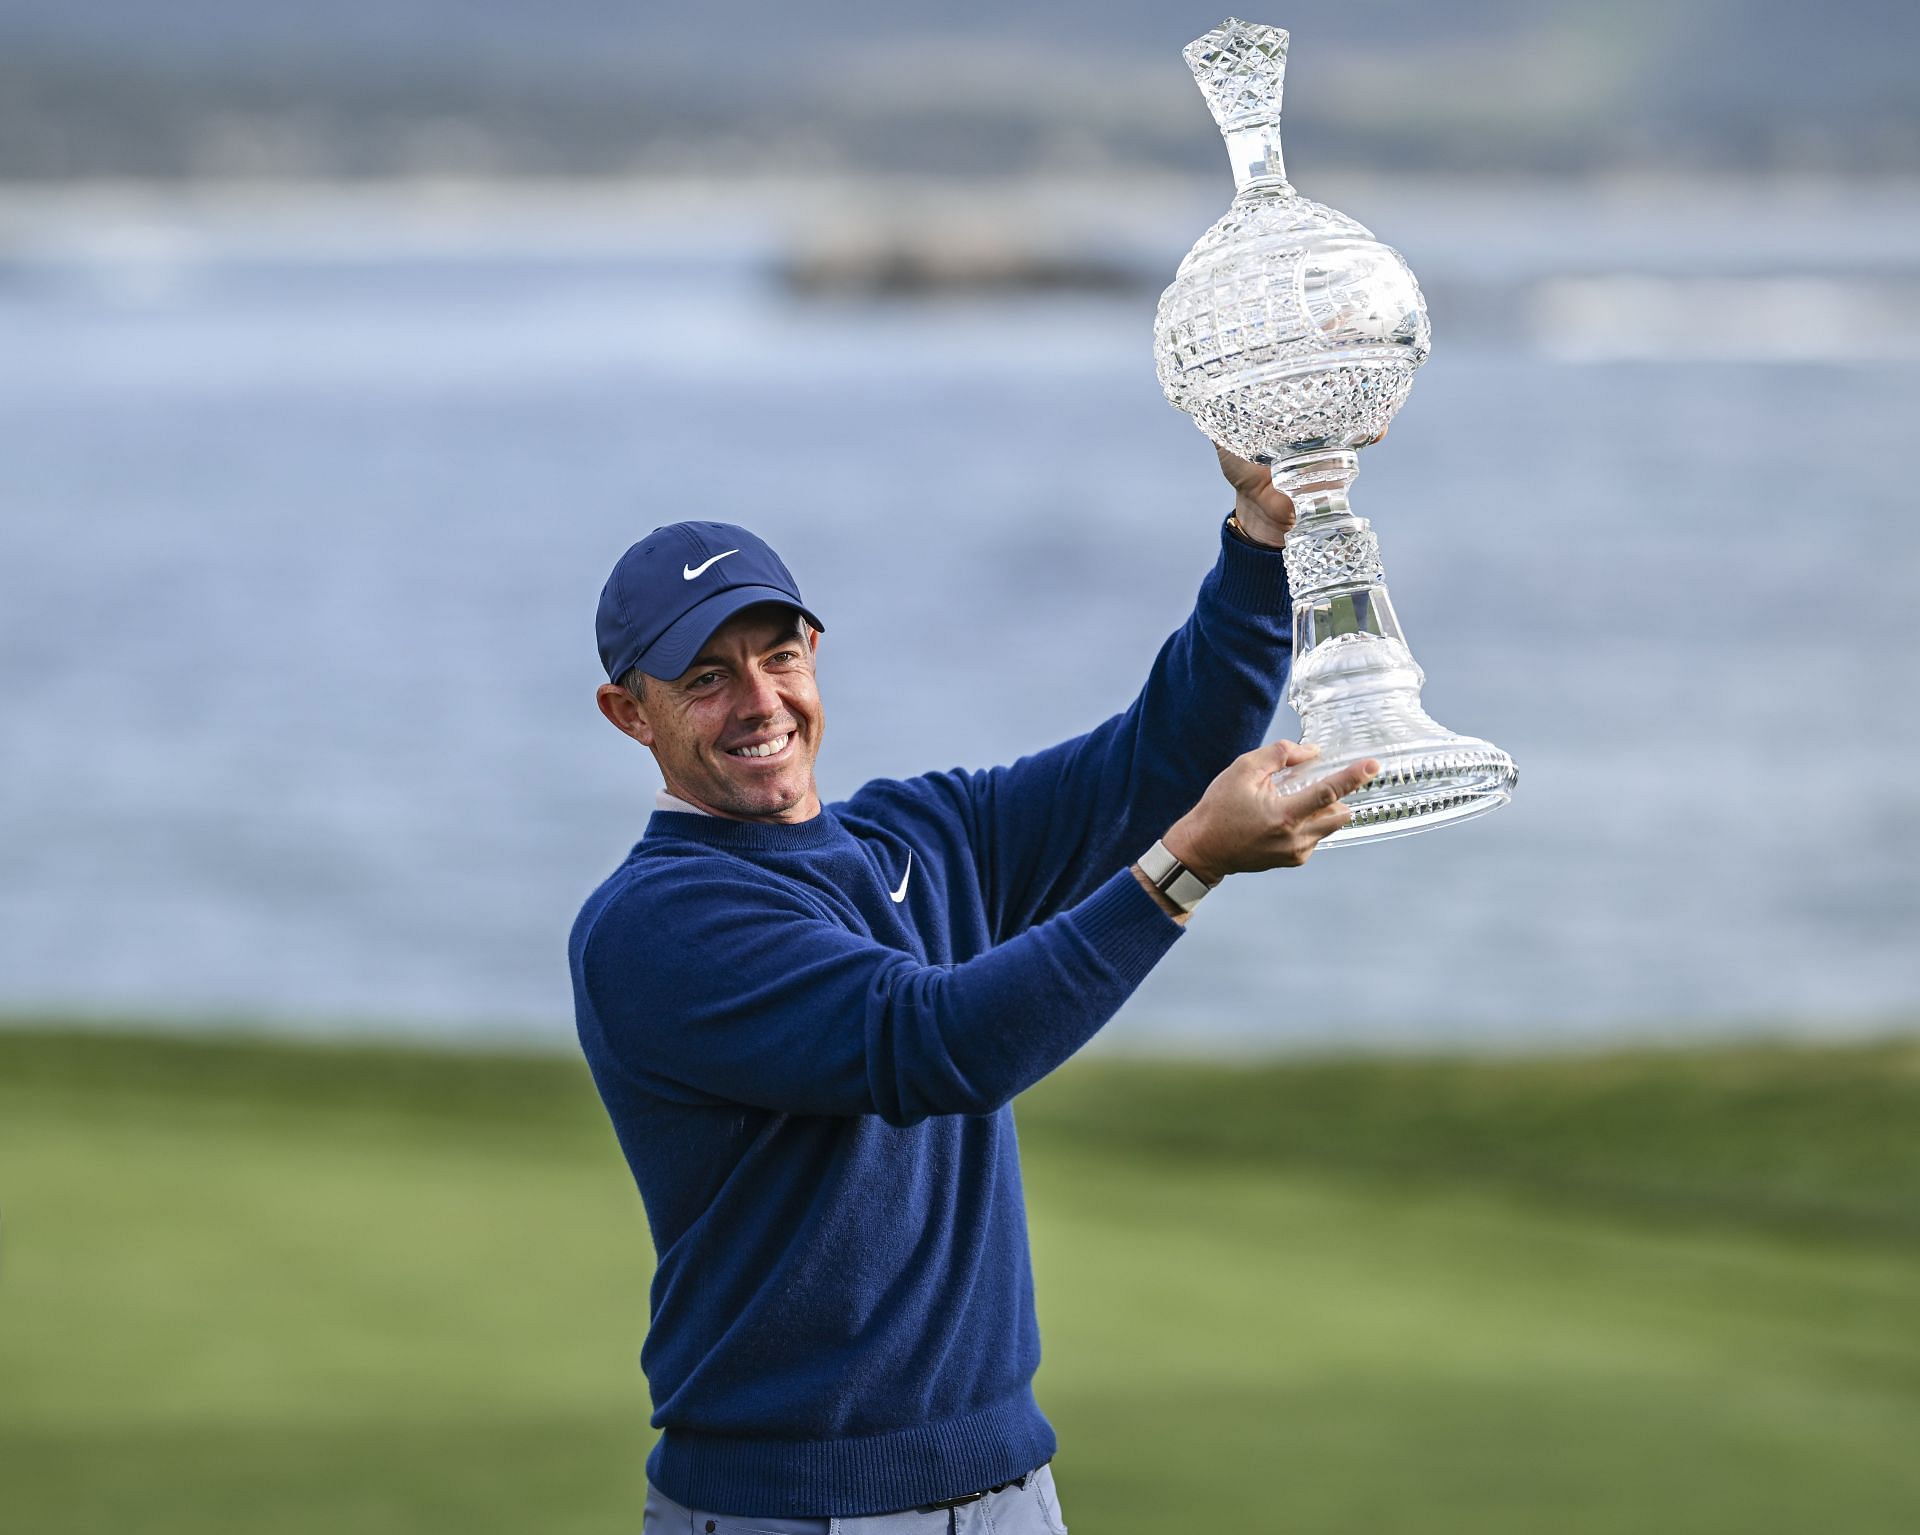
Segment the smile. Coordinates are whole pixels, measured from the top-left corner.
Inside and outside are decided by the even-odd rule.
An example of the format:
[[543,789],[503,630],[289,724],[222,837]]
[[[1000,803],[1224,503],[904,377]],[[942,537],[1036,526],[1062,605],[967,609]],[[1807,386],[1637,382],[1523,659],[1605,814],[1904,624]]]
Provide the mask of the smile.
[[793,733],[789,732],[762,743],[728,749],[728,755],[745,759],[763,759],[778,756],[785,752],[793,737]]

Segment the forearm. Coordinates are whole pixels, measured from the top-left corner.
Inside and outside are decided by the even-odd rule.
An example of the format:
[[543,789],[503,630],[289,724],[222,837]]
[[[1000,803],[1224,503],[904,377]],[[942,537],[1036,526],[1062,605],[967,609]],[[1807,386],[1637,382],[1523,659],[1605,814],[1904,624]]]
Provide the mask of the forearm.
[[1203,583],[1192,616],[1161,648],[1140,693],[1130,707],[1087,735],[971,779],[977,839],[996,932],[1004,937],[1065,907],[1134,858],[1195,802],[1225,763],[1263,741],[1285,687],[1291,646],[1291,602],[1279,552],[1249,545],[1222,530],[1219,558]]
[[755,890],[749,907],[738,890],[681,881],[668,907],[634,901],[606,912],[583,945],[581,983],[610,1054],[633,1078],[675,1097],[689,1089],[710,1099],[800,1114],[875,1114],[899,1126],[934,1115],[991,1113],[1074,1054],[1118,1009],[1182,932],[1129,876],[1117,872],[1069,910],[959,964],[931,964],[818,915],[776,888]]
[[1129,874],[1116,873],[1074,908],[957,967],[918,968],[894,978],[868,1014],[869,1085],[878,1111],[893,1123],[909,1123],[935,1113],[991,1113],[1066,1061],[1109,1021],[1178,938],[1182,929]]
[[1114,848],[1124,858],[1134,857],[1198,799],[1212,780],[1234,758],[1262,744],[1286,687],[1291,655],[1291,601],[1278,551],[1254,548],[1230,532],[1223,537],[1220,561],[1203,587],[1189,622],[1164,648],[1115,746],[1107,771],[1122,817],[1114,829]]

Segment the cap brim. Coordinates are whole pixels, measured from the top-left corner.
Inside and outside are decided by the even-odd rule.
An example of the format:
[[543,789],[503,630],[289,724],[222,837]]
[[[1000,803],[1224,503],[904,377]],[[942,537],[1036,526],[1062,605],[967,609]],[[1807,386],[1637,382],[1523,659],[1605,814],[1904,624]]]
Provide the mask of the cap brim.
[[735,586],[717,593],[678,618],[634,663],[647,675],[663,681],[675,680],[687,670],[709,638],[726,621],[744,609],[771,602],[801,613],[815,629],[824,632],[824,626],[812,612],[795,601],[792,594],[770,586]]

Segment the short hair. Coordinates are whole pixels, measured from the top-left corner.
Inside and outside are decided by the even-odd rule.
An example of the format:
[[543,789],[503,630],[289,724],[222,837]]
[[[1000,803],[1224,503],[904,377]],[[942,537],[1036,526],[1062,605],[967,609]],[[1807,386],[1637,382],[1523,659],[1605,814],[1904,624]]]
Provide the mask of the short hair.
[[[647,674],[636,664],[616,679],[616,684],[636,700],[644,704]],[[803,642],[809,642],[814,631],[806,616],[795,609],[794,614],[797,630]]]

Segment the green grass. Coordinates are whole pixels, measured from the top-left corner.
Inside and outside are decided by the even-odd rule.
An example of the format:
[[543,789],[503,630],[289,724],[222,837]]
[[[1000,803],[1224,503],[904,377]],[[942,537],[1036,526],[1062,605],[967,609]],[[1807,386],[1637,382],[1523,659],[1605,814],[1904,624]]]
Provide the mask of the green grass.
[[[1920,1039],[1838,1048],[1761,1047],[1510,1061],[1317,1061],[1267,1067],[1076,1061],[1018,1104],[1045,1351],[1036,1389],[1062,1440],[1054,1471],[1077,1535],[1213,1528],[1297,1533],[1508,1532],[1912,1535],[1920,1510]],[[650,1429],[638,1362],[650,1266],[641,1211],[584,1071],[567,1060],[13,1030],[0,1033],[0,1530],[9,1535],[637,1531]]]

